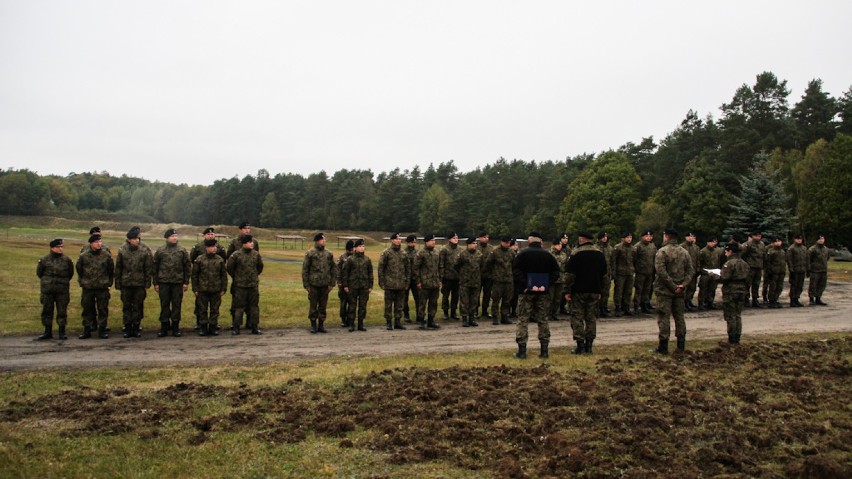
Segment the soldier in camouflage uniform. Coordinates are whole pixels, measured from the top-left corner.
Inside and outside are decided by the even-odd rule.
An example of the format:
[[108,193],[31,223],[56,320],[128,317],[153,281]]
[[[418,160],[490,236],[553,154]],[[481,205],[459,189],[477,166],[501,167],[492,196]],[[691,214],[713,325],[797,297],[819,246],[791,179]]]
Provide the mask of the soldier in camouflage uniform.
[[724,318],[727,324],[728,343],[733,344],[739,344],[742,330],[742,311],[748,297],[750,266],[739,257],[739,245],[734,241],[725,246],[725,255],[727,259],[721,269],[720,280],[722,287]]
[[411,275],[411,264],[401,248],[402,239],[399,233],[390,234],[391,246],[381,253],[378,266],[378,284],[384,291],[386,330],[401,329],[406,329],[402,322],[403,304],[405,297],[405,290],[409,287]]
[[[753,232],[747,242],[741,246],[741,258],[749,264],[750,269],[749,282],[751,293],[751,306],[758,308],[763,307],[759,300],[760,286],[766,252],[766,248],[762,240],[762,234],[759,232]],[[746,305],[749,305],[747,300]]]
[[419,300],[417,314],[417,318],[420,329],[438,329],[439,325],[435,321],[438,304],[438,297],[441,285],[442,272],[438,253],[435,249],[435,236],[427,233],[424,238],[424,248],[419,251],[415,257],[413,265],[413,277]]
[[565,281],[565,268],[569,256],[562,251],[563,245],[560,238],[555,238],[551,243],[550,253],[553,255],[560,267],[560,273],[555,283],[551,285],[551,304],[549,310],[549,321],[559,321],[558,315],[560,312],[563,299],[564,301]]
[[56,238],[49,243],[50,252],[38,261],[36,271],[37,276],[40,280],[40,302],[42,306],[41,321],[44,328],[44,333],[36,338],[40,340],[52,339],[53,314],[56,310],[56,320],[58,327],[58,339],[63,340],[67,339],[66,333],[67,317],[67,308],[70,301],[70,281],[74,274],[74,268],[72,260],[63,253],[64,244],[62,239]]
[[686,323],[684,318],[685,302],[684,296],[687,283],[695,276],[691,258],[687,252],[677,244],[678,234],[675,230],[665,230],[663,238],[664,244],[655,257],[655,266],[656,276],[654,284],[654,291],[657,296],[657,319],[659,330],[659,345],[655,352],[662,354],[668,354],[668,343],[670,336],[670,318],[674,316],[675,324],[675,333],[677,340],[677,349],[681,351],[685,350]]
[[720,269],[722,256],[716,248],[718,241],[715,237],[709,239],[699,253],[699,273],[700,277],[699,284],[699,302],[698,309],[703,310],[705,309],[710,310],[715,308],[715,298],[717,285],[718,281],[716,276],[704,270]]
[[327,303],[330,290],[334,287],[336,271],[332,253],[326,250],[326,240],[323,233],[317,233],[314,237],[314,247],[306,252],[302,267],[302,280],[304,289],[308,292],[310,333],[325,333],[324,322],[326,318]]
[[803,305],[799,300],[803,287],[808,268],[808,250],[803,244],[803,238],[800,233],[794,237],[794,242],[788,249],[786,255],[787,265],[789,272],[789,279],[790,287],[789,291],[790,307],[803,307]]
[[541,350],[540,357],[547,358],[550,336],[548,320],[550,300],[549,286],[556,281],[560,273],[559,266],[554,257],[547,251],[542,248],[542,239],[540,234],[536,232],[531,232],[528,237],[529,245],[518,253],[513,262],[513,276],[516,282],[522,285],[521,294],[519,300],[519,319],[517,324],[516,339],[518,350],[514,357],[525,360],[528,338],[528,322],[535,322],[538,326],[538,338],[540,342]]
[[[518,309],[519,295],[523,290],[525,285],[514,278],[514,272],[513,275],[513,294],[510,303],[510,309],[509,318],[513,319],[518,317]],[[518,253],[520,248],[517,240],[513,238],[510,242],[510,249],[513,253],[513,264],[514,262],[514,258]]]
[[620,317],[623,315],[632,316],[630,307],[631,295],[633,290],[635,267],[635,249],[632,244],[633,237],[631,233],[625,232],[622,236],[622,241],[613,250],[613,267],[615,275],[614,294],[615,316]]
[[159,296],[161,309],[160,318],[161,328],[157,337],[165,337],[170,329],[175,337],[181,337],[179,325],[181,318],[181,311],[183,294],[188,288],[191,276],[191,263],[189,255],[185,248],[178,246],[178,236],[176,231],[171,228],[165,231],[164,235],[166,242],[165,246],[159,247],[153,256],[152,280],[155,291]]
[[206,249],[205,253],[196,257],[193,263],[191,278],[192,290],[196,298],[196,308],[199,320],[199,336],[214,336],[218,335],[217,327],[220,307],[222,298],[227,290],[228,278],[224,253],[215,238],[207,238],[203,243]]
[[[562,245],[561,253],[565,255],[566,261],[570,257],[572,253],[572,249],[569,243],[569,237],[567,232],[560,233],[560,242]],[[561,296],[560,313],[567,316],[571,314],[570,313],[567,308],[568,308],[568,302],[563,294],[559,296]],[[563,285],[563,292],[564,290],[564,283]]]
[[[241,249],[243,245],[240,240],[240,237],[246,235],[251,235],[251,226],[248,222],[244,222],[238,225],[239,232],[235,238],[229,244],[226,254],[226,260],[233,254]],[[258,241],[253,236],[253,249],[258,252],[260,249]]]
[[489,307],[491,301],[493,284],[490,271],[486,269],[484,263],[493,248],[489,243],[490,239],[489,234],[485,231],[481,231],[477,239],[478,250],[483,263],[480,268],[481,276],[481,295],[478,295],[474,313],[475,318],[479,317],[480,305],[482,314],[486,318],[490,316]]
[[820,234],[816,243],[808,249],[808,272],[810,279],[808,293],[811,305],[815,305],[826,306],[827,304],[822,301],[821,297],[826,287],[827,281],[827,271],[828,267],[829,251],[825,244],[825,236]]
[[231,255],[227,261],[226,268],[232,280],[233,286],[233,300],[234,313],[232,334],[239,335],[244,314],[246,317],[246,329],[251,329],[251,334],[260,335],[259,325],[259,275],[263,272],[264,265],[259,252],[253,248],[254,238],[250,235],[241,235],[240,240],[242,244],[242,248]]
[[467,248],[456,256],[455,263],[456,268],[459,274],[460,306],[462,317],[462,327],[474,327],[478,326],[475,314],[478,303],[482,277],[481,272],[483,262],[481,253],[478,249],[475,238],[471,236],[467,238]]
[[439,262],[441,270],[443,274],[441,291],[442,301],[443,319],[447,320],[451,319],[458,320],[457,312],[459,291],[459,277],[455,265],[455,258],[459,253],[458,245],[459,237],[454,231],[448,234],[448,243],[441,250],[439,254]]
[[353,251],[342,266],[340,283],[349,303],[347,310],[347,323],[349,331],[353,332],[356,328],[355,321],[357,313],[357,329],[365,332],[364,322],[367,312],[367,305],[374,283],[374,276],[372,264],[370,258],[365,255],[365,243],[363,239],[358,239],[353,242]]
[[509,318],[511,301],[514,295],[514,290],[512,270],[512,263],[514,259],[515,253],[510,247],[511,237],[503,236],[499,247],[492,249],[486,261],[486,267],[492,280],[492,325],[513,324]]
[[688,282],[685,293],[685,306],[687,311],[695,311],[697,308],[692,300],[695,294],[699,272],[700,254],[700,249],[696,242],[696,235],[689,231],[685,236],[685,240],[680,246],[682,247],[688,252],[691,259],[694,273],[693,278]]
[[[215,228],[209,227],[203,231],[203,237],[201,241],[194,245],[189,254],[190,262],[194,263],[197,258],[206,254],[207,248],[205,244],[207,240],[214,240],[216,247],[216,254],[220,256],[223,260],[227,260],[227,253],[224,247],[221,246],[216,239]],[[200,331],[201,327],[200,318],[199,302],[195,301],[194,309],[193,313],[196,319],[195,329]]]
[[651,313],[655,310],[651,303],[651,297],[653,289],[655,268],[655,257],[657,252],[657,248],[653,241],[653,233],[647,230],[642,236],[641,241],[635,247],[635,275],[633,304],[634,312]]
[[416,247],[416,235],[412,234],[405,238],[406,245],[405,252],[406,257],[409,261],[412,274],[409,282],[409,286],[406,288],[403,306],[403,314],[405,322],[410,323],[412,322],[409,306],[409,294],[412,296],[415,306],[414,310],[416,315],[419,310],[419,292],[416,286],[416,282],[413,276],[413,264],[418,251]]
[[605,231],[598,235],[598,239],[596,245],[599,250],[603,253],[607,266],[606,275],[601,293],[601,297],[598,306],[598,317],[610,317],[610,312],[608,305],[612,281],[614,277],[614,249],[610,246],[608,235]]
[[[102,232],[100,226],[94,226],[90,228],[89,235],[92,236],[96,236],[102,239]],[[87,243],[81,248],[80,252],[81,254],[90,249],[91,248],[89,243]],[[112,256],[111,251],[108,246],[102,244],[102,250]]]
[[338,296],[340,303],[339,313],[341,322],[341,327],[347,327],[349,323],[348,305],[349,303],[347,294],[344,290],[342,283],[342,273],[345,262],[353,253],[354,247],[354,240],[350,239],[345,243],[345,252],[338,257],[337,264],[337,274]]
[[566,265],[566,287],[565,296],[571,304],[571,322],[573,337],[577,345],[574,354],[591,354],[594,340],[596,336],[596,321],[599,310],[599,303],[604,284],[608,281],[606,260],[603,253],[593,245],[594,237],[590,232],[581,231],[579,235],[578,246],[573,252]]
[[76,266],[78,282],[82,289],[81,303],[82,307],[83,332],[78,339],[87,339],[91,337],[91,333],[96,327],[101,340],[109,337],[107,333],[108,321],[108,305],[110,297],[109,289],[113,284],[115,276],[115,265],[111,256],[103,247],[100,235],[91,235],[88,241],[89,247],[80,254]]
[[774,238],[770,240],[770,245],[765,262],[766,282],[768,285],[768,308],[778,309],[782,307],[778,301],[783,287],[784,279],[786,272],[786,254],[782,246],[782,242],[781,238]]
[[141,242],[139,227],[132,227],[127,234],[127,239],[118,252],[115,265],[115,288],[120,291],[123,308],[124,338],[141,337],[140,328],[144,313],[143,307],[147,294],[147,289],[151,287],[153,266],[151,250]]

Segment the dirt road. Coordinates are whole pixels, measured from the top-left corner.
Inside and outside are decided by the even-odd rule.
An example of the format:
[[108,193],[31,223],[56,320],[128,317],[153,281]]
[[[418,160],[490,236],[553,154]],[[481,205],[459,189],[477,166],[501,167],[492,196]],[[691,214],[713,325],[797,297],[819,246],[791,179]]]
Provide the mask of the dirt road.
[[[32,337],[0,337],[0,370],[17,370],[47,367],[84,368],[115,366],[156,366],[236,363],[245,364],[328,357],[340,355],[386,355],[420,353],[443,353],[493,349],[505,349],[508,356],[516,347],[514,340],[515,326],[492,326],[489,321],[481,321],[478,328],[462,328],[459,322],[441,322],[441,330],[421,331],[410,325],[408,330],[390,332],[378,326],[369,327],[367,332],[352,332],[336,326],[329,329],[329,334],[309,334],[306,329],[265,330],[262,336],[243,335],[235,337],[224,331],[219,337],[199,337],[188,330],[181,338],[155,338],[150,325],[143,338],[123,339],[119,333],[108,339],[34,341]],[[785,308],[780,310],[746,309],[743,316],[743,341],[747,343],[749,336],[778,333],[852,331],[852,283],[830,283],[823,299],[830,304],[826,307]],[[657,337],[656,317],[651,314],[632,318],[610,318],[599,320],[596,345],[655,342]],[[688,340],[727,337],[721,310],[687,313]],[[572,345],[569,321],[551,322],[551,347]],[[535,339],[536,327],[531,326],[530,337]]]

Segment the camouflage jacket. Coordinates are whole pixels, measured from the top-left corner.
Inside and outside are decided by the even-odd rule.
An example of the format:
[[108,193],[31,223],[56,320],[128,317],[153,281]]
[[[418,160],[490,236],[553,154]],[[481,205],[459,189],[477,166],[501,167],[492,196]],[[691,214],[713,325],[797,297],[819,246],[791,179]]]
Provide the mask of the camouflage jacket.
[[604,242],[598,241],[596,244],[597,247],[604,255],[605,260],[607,264],[607,276],[611,279],[614,275],[614,249],[608,241]]
[[466,287],[475,288],[481,287],[482,281],[481,269],[482,267],[482,255],[478,248],[472,251],[465,248],[456,258],[456,264],[459,274],[459,283],[461,287]]
[[153,256],[152,282],[155,286],[161,283],[168,284],[189,284],[191,272],[191,262],[188,253],[185,248],[175,245],[165,244],[167,245],[159,247]]
[[805,246],[794,243],[787,249],[786,258],[788,270],[792,273],[806,273],[808,270],[808,250]]
[[346,251],[341,254],[338,258],[336,265],[337,277],[337,285],[340,289],[344,287],[342,280],[343,270],[345,263],[349,257],[350,257],[355,253],[353,252]]
[[514,281],[512,267],[516,253],[511,249],[501,247],[493,248],[486,261],[486,266],[491,272],[491,278],[494,282],[505,283],[511,283]]
[[460,250],[456,244],[449,243],[440,250],[439,257],[440,268],[443,273],[443,278],[450,280],[458,280],[459,276],[455,261],[456,256],[459,254]]
[[223,293],[227,291],[228,277],[225,260],[218,253],[206,254],[197,257],[194,261],[191,275],[192,291],[206,293],[219,292]]
[[556,281],[557,284],[562,284],[566,283],[566,267],[568,259],[568,255],[561,250],[557,250],[551,246],[550,252],[556,260],[559,267],[559,275]]
[[227,272],[233,279],[233,286],[241,288],[255,288],[259,286],[259,275],[262,273],[264,265],[261,257],[257,250],[242,248],[230,256],[226,264]]
[[[691,259],[688,252],[672,240],[667,243],[656,253],[655,260],[655,267],[656,275],[654,283],[654,292],[659,296],[663,296],[672,297],[676,295],[675,290],[677,285],[686,285],[693,278],[694,272]],[[680,293],[680,296],[684,293],[683,289]]]
[[756,241],[752,239],[744,243],[739,256],[748,263],[750,268],[757,268],[762,269],[764,265],[764,260],[766,253],[766,247],[762,241]]
[[347,260],[343,264],[341,275],[341,285],[343,288],[358,289],[372,289],[374,285],[374,274],[371,259],[363,253],[356,252],[348,256]]
[[699,272],[700,256],[700,247],[696,244],[685,241],[679,245],[686,250],[690,257],[692,262],[693,270],[695,275]]
[[80,255],[76,264],[76,270],[78,277],[78,282],[81,287],[85,289],[106,289],[113,285],[115,274],[115,265],[110,254],[103,250],[96,252],[92,249],[88,249]]
[[780,247],[771,246],[768,250],[765,262],[765,267],[768,273],[777,274],[782,274],[786,273],[786,255],[784,250]]
[[829,249],[823,245],[815,244],[808,249],[808,258],[809,260],[808,273],[823,273],[827,272],[829,255]]
[[311,287],[331,287],[335,285],[336,277],[336,271],[332,253],[326,249],[314,247],[307,251],[304,258],[302,268],[302,278],[303,286],[306,290]]
[[640,241],[635,247],[635,270],[636,274],[650,275],[654,273],[655,267],[655,257],[657,253],[657,246],[652,242],[648,242]]
[[744,293],[748,291],[747,279],[750,271],[749,265],[739,257],[739,253],[729,256],[721,269],[720,280],[722,284],[722,289],[723,297],[732,293]]
[[712,247],[706,246],[700,250],[699,257],[699,272],[703,273],[703,269],[717,269],[721,267],[723,255],[722,250]]
[[443,276],[439,259],[439,252],[432,248],[425,247],[418,252],[414,262],[413,272],[414,282],[424,289],[438,289]]
[[391,246],[382,252],[379,259],[378,270],[378,283],[381,288],[387,290],[404,290],[409,288],[411,275],[411,264],[401,247]]
[[616,275],[627,276],[632,276],[635,272],[635,259],[636,251],[632,244],[633,243],[625,243],[623,241],[613,248],[613,267]]
[[146,246],[140,243],[136,248],[132,246],[127,242],[119,249],[115,264],[115,288],[119,290],[125,287],[137,287],[150,288],[152,281],[152,274],[153,264],[151,250]]
[[480,267],[480,271],[481,277],[484,280],[492,279],[492,273],[487,266],[486,262],[489,255],[495,249],[489,244],[481,244],[477,243],[477,249],[480,253],[482,263]]
[[414,264],[416,257],[418,253],[418,249],[415,247],[410,247],[406,246],[405,251],[405,255],[409,262],[409,271],[412,273],[409,279],[410,283],[415,283],[414,274]]
[[[226,252],[226,259],[230,258],[231,255],[238,251],[242,249],[242,244],[240,240],[241,235],[237,235],[230,243]],[[254,237],[253,245],[253,249],[259,253],[260,248],[258,239]]]
[[[194,262],[197,258],[206,254],[206,247],[203,241],[194,245],[190,252],[189,257],[191,262]],[[226,260],[228,256],[225,249],[217,241],[216,248],[217,248],[216,253],[218,255],[224,260]]]
[[36,269],[36,273],[40,280],[40,287],[41,293],[65,293],[69,292],[70,286],[70,281],[74,274],[74,268],[72,260],[65,254],[58,254],[51,252],[39,260]]

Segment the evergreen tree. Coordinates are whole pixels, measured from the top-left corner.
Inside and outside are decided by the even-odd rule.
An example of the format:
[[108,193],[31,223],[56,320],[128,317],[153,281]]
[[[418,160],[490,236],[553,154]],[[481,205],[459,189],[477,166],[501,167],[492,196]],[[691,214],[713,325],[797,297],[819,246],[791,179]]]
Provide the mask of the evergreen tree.
[[795,123],[796,129],[797,149],[803,149],[819,139],[832,140],[836,133],[837,124],[834,119],[838,111],[838,105],[835,99],[822,90],[822,80],[816,79],[810,81],[801,101],[794,106],[791,113]]
[[260,222],[259,226],[270,228],[279,227],[281,224],[281,212],[274,192],[269,192],[265,197],[261,206],[260,218]]
[[764,154],[759,154],[749,173],[740,177],[740,193],[734,200],[731,207],[732,212],[728,219],[727,227],[724,232],[726,236],[741,233],[761,232],[765,237],[779,237],[786,238],[791,229],[792,216],[786,207],[787,201],[786,195],[782,186],[769,171],[767,167],[768,156]]

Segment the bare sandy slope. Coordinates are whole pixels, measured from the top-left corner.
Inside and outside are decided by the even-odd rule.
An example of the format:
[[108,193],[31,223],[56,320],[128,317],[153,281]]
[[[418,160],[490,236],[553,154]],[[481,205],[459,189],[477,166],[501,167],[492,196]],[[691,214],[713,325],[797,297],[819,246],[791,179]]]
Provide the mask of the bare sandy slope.
[[[405,331],[390,331],[374,326],[366,332],[351,332],[339,327],[336,320],[330,320],[329,334],[309,334],[306,329],[265,330],[262,336],[244,334],[236,337],[223,330],[219,337],[200,337],[187,330],[182,338],[155,338],[149,321],[143,338],[123,339],[119,333],[106,340],[95,339],[81,340],[74,337],[65,341],[34,341],[32,337],[0,337],[0,370],[15,370],[48,367],[87,368],[117,366],[158,366],[236,363],[247,364],[342,355],[390,355],[420,353],[445,353],[489,349],[505,349],[508,357],[515,348],[515,325],[494,326],[482,319],[478,328],[462,328],[459,322],[441,322],[442,329],[433,331],[420,331],[410,324]],[[743,316],[744,342],[749,336],[780,333],[852,331],[852,283],[830,283],[824,299],[830,306],[824,307],[785,308],[780,310],[746,309]],[[651,314],[638,317],[601,319],[598,325],[596,345],[655,342],[657,337],[656,317]],[[687,314],[688,339],[726,338],[726,326],[720,310]],[[551,347],[568,346],[572,339],[569,321],[551,322]],[[531,347],[537,347],[535,325],[530,327]]]

